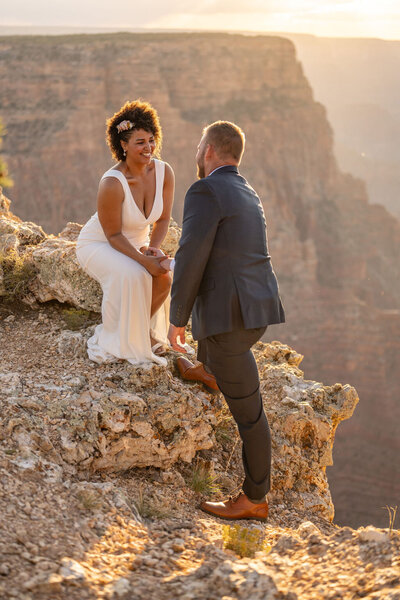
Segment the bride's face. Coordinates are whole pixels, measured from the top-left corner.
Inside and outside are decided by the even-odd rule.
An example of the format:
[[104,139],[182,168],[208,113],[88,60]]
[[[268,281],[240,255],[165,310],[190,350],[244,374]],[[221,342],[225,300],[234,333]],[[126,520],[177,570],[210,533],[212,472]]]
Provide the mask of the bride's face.
[[136,162],[150,162],[156,147],[156,143],[153,134],[142,129],[134,130],[128,141],[124,147],[128,156]]

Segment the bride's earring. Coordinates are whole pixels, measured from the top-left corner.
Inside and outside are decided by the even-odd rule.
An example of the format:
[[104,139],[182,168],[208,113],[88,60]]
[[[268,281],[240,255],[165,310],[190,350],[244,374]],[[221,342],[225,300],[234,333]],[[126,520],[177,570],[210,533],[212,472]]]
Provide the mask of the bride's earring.
[[125,149],[123,152],[123,156],[126,157],[126,153],[127,154]]

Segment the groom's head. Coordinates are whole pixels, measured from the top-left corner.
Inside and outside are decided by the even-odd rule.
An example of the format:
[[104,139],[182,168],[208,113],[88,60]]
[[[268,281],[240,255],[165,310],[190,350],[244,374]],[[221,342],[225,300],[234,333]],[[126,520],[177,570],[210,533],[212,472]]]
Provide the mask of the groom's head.
[[196,157],[199,178],[203,178],[219,166],[226,165],[239,165],[243,154],[245,143],[245,136],[241,128],[233,123],[226,121],[217,121],[204,128],[202,137],[198,147],[198,151]]

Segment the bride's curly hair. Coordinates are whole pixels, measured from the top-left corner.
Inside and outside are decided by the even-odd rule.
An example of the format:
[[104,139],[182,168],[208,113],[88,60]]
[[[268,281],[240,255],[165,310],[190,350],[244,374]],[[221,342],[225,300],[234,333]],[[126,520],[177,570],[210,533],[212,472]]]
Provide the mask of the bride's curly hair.
[[[119,111],[106,121],[107,126],[106,131],[106,140],[114,159],[121,161],[125,160],[121,144],[121,140],[127,142],[132,134],[134,130],[142,129],[153,134],[156,144],[154,154],[159,158],[162,142],[162,131],[157,111],[147,102],[138,99],[124,104]],[[134,125],[131,129],[118,132],[117,125],[124,121],[128,121]]]

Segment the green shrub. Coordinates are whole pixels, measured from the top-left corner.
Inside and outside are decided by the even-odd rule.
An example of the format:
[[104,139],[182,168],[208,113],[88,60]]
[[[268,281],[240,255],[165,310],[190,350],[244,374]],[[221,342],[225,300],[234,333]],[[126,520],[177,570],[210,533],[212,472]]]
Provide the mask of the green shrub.
[[68,329],[73,330],[79,330],[90,322],[90,312],[83,309],[72,308],[62,309],[62,317]]
[[246,557],[253,558],[256,552],[262,551],[269,552],[272,547],[265,543],[264,536],[260,530],[254,529],[253,530],[236,524],[234,526],[226,525],[222,527],[222,536],[224,544],[224,548],[232,550],[241,557]]

